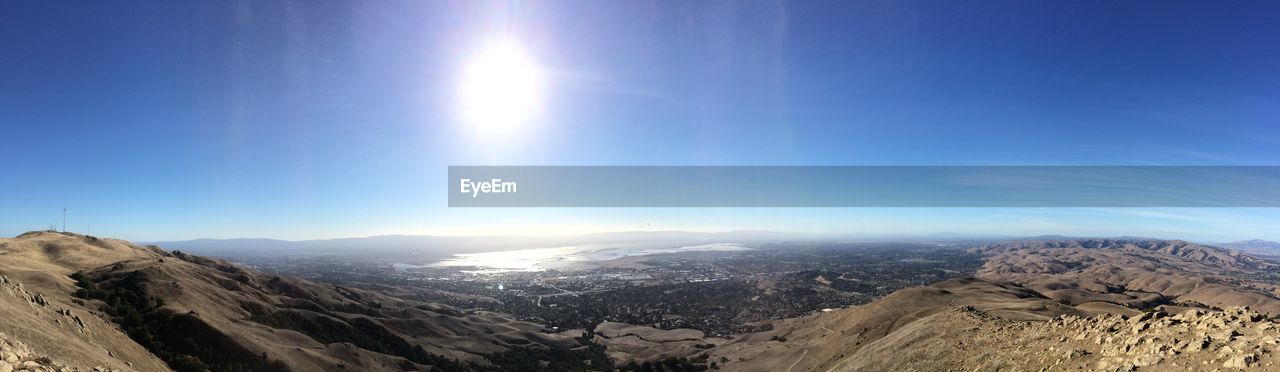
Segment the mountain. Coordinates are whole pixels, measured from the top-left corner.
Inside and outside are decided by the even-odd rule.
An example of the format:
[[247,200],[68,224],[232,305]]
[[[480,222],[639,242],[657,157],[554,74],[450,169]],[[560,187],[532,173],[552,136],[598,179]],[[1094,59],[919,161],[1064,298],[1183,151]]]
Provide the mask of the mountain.
[[[1063,314],[1086,315],[1090,313],[1058,303],[1030,290],[1005,282],[971,278],[945,281],[931,286],[900,290],[870,304],[827,312],[800,318],[782,320],[771,324],[771,331],[745,335],[708,351],[709,360],[720,363],[729,370],[774,371],[796,371],[825,370],[836,366],[843,360],[860,355],[863,349],[882,339],[895,337],[906,329],[921,326],[915,323],[932,324],[938,315],[954,308],[967,306],[1019,320],[1044,320]],[[869,357],[890,357],[891,353]]]
[[1049,301],[1011,283],[977,279],[945,281],[934,286],[901,291],[871,304],[781,322],[771,331],[749,335],[707,351],[708,360],[716,361],[722,369],[740,371],[928,371],[1071,370],[1118,371],[1148,370],[1167,371],[1238,370],[1245,369],[1274,370],[1280,361],[1277,333],[1280,324],[1256,312],[1238,306],[1222,310],[1178,309],[1143,311],[1092,312]]
[[167,370],[166,364],[142,346],[132,341],[104,314],[94,306],[71,296],[78,288],[69,276],[75,272],[123,261],[146,259],[157,254],[146,249],[108,240],[92,240],[50,233],[28,233],[13,239],[0,239],[0,320],[0,332],[10,337],[9,343],[29,345],[40,350],[29,354],[57,356],[58,363],[72,366],[151,371]]
[[1274,369],[1279,361],[1280,338],[1275,335],[1280,326],[1267,315],[1276,316],[1275,282],[1277,266],[1272,262],[1230,250],[1185,242],[1148,239],[1048,239],[1005,242],[974,247],[971,251],[988,259],[976,278],[955,279],[928,286],[900,290],[869,304],[770,323],[771,331],[745,335],[700,353],[723,368],[748,371],[975,370],[1131,370],[1142,368],[1157,370],[1188,370],[1257,368]]
[[1262,255],[1272,255],[1270,256],[1280,255],[1280,242],[1268,241],[1266,240],[1254,239],[1249,240],[1225,243],[1220,244],[1222,247],[1236,250],[1247,253]]
[[986,260],[976,277],[948,280],[928,286],[903,289],[868,304],[761,323],[762,332],[735,335],[733,339],[709,338],[694,329],[663,330],[611,321],[593,327],[589,335],[581,331],[549,332],[545,327],[491,312],[465,311],[438,304],[406,300],[370,291],[257,273],[221,260],[122,241],[68,233],[33,232],[0,241],[0,348],[0,371],[6,367],[157,371],[408,370],[600,370],[658,360],[699,361],[709,367],[735,371],[988,370],[1136,370],[1275,369],[1280,361],[1280,326],[1274,320],[1280,309],[1275,283],[1280,282],[1280,264],[1230,249],[1179,241],[1135,238],[1099,239],[1043,238],[978,245],[969,250]]
[[1280,264],[1254,256],[1227,249],[1174,240],[1127,239],[1084,239],[1015,241],[976,247],[970,251],[986,256],[986,262],[976,275],[980,277],[1004,280],[1025,286],[1056,300],[1073,305],[1096,306],[1122,305],[1134,308],[1145,308],[1167,304],[1179,305],[1246,306],[1270,315],[1280,315],[1280,288],[1274,284],[1280,282]]
[[4,275],[0,301],[0,332],[45,354],[60,356],[58,362],[70,366],[146,371],[177,370],[430,370],[434,367],[455,370],[485,369],[507,352],[535,351],[519,355],[547,355],[581,353],[581,344],[573,334],[544,334],[544,327],[488,312],[466,312],[436,304],[401,300],[366,291],[256,273],[223,261],[150,246],[138,246],[124,241],[58,232],[31,232],[12,239],[0,239],[0,274]]

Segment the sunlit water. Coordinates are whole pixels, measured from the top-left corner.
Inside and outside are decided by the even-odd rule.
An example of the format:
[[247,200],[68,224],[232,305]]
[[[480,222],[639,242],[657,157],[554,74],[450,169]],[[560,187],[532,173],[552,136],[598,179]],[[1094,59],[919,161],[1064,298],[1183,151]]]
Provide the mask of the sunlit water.
[[[452,257],[429,265],[433,267],[468,267],[476,270],[463,270],[469,273],[491,273],[540,271],[550,269],[560,269],[579,263],[610,260],[624,257],[687,252],[738,251],[752,249],[738,243],[713,243],[708,244],[661,248],[635,246],[627,247],[590,245],[516,250],[476,253],[456,254]],[[402,265],[407,269],[414,265]]]

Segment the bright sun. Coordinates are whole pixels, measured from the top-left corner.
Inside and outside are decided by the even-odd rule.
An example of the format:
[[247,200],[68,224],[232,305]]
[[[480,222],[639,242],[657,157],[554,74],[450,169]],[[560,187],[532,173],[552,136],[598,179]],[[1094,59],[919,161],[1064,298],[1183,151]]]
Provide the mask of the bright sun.
[[541,70],[534,60],[515,42],[503,41],[491,45],[479,53],[466,65],[459,88],[461,112],[470,125],[482,133],[491,134],[510,133],[535,116],[541,108],[543,78]]

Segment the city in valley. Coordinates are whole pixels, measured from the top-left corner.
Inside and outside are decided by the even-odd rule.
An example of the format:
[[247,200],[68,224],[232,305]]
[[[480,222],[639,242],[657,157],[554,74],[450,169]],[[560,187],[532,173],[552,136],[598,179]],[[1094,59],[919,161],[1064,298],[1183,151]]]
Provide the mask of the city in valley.
[[[721,244],[734,250],[704,250],[636,255],[600,261],[547,261],[545,267],[493,268],[482,262],[464,262],[449,266],[449,260],[406,263],[412,257],[380,257],[373,259],[345,255],[261,256],[229,257],[234,261],[267,273],[302,277],[321,282],[381,291],[409,299],[447,304],[458,308],[500,312],[557,329],[589,329],[602,322],[620,322],[664,329],[693,328],[717,337],[732,338],[736,334],[755,331],[765,326],[761,321],[796,317],[823,310],[864,304],[901,288],[926,285],[951,278],[971,276],[981,264],[980,256],[964,251],[965,246],[954,243],[769,243],[752,246]],[[494,258],[521,254],[517,252],[494,252]]]

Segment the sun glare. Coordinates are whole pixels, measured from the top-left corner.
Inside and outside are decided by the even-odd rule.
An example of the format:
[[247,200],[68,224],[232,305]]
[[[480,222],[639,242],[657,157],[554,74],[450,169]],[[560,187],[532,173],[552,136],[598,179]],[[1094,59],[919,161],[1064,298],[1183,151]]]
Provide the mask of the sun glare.
[[479,53],[466,66],[459,86],[461,113],[466,121],[481,133],[490,134],[500,134],[512,132],[537,114],[540,109],[543,78],[541,69],[519,44],[511,41],[502,41],[491,45]]

